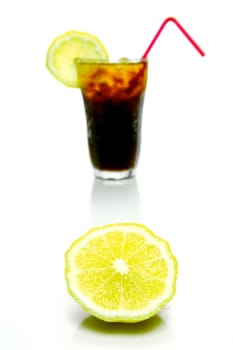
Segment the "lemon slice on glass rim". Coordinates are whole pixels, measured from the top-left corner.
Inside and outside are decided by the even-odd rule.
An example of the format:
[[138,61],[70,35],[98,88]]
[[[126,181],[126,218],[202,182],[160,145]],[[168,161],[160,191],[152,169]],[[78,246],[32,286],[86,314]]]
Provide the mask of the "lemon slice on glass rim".
[[79,86],[78,76],[75,61],[76,58],[99,59],[108,59],[108,53],[105,47],[96,36],[83,32],[73,30],[65,33],[55,38],[50,45],[47,51],[46,61],[46,65],[51,74],[59,81],[68,87],[78,88]]
[[167,241],[159,237],[145,226],[137,223],[116,223],[93,228],[72,243],[65,255],[65,277],[69,293],[86,311],[100,319],[109,322],[119,322],[132,323],[145,320],[157,314],[175,295],[178,270],[177,260],[173,254]]

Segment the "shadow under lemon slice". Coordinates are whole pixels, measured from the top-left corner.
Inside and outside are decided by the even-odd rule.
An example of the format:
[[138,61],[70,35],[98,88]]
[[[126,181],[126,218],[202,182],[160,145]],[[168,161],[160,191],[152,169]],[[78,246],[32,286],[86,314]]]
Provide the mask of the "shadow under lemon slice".
[[135,323],[148,319],[157,314],[175,295],[178,270],[177,260],[173,254],[167,241],[158,236],[145,226],[137,223],[118,223],[93,228],[72,243],[65,255],[65,277],[69,293],[87,312],[104,321],[113,322]]
[[68,87],[79,88],[79,83],[75,60],[78,58],[83,59],[108,59],[108,53],[105,47],[97,37],[88,33],[71,30],[55,38],[50,45],[47,51],[46,60],[46,65],[49,71],[57,80],[61,82]]

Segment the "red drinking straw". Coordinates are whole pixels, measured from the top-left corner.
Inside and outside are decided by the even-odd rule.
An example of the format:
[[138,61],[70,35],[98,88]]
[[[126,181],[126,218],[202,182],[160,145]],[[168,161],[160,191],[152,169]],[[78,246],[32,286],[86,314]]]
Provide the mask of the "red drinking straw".
[[147,49],[143,55],[142,58],[146,58],[151,49],[165,26],[168,22],[173,22],[180,30],[184,35],[190,42],[194,47],[200,54],[201,56],[205,56],[205,54],[204,52],[197,44],[193,39],[181,25],[176,19],[172,17],[167,17],[169,18],[165,19],[149,45]]

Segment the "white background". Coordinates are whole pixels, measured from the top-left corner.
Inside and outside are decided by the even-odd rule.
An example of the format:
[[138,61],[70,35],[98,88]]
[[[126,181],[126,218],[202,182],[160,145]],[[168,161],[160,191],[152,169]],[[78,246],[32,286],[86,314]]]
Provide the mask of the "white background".
[[[230,1],[139,0],[97,1],[85,0],[9,1],[0,4],[0,85],[1,89],[0,114],[0,350],[21,350],[54,349],[58,350],[89,349],[197,349],[217,347],[226,350],[233,349],[233,291],[232,276],[233,256],[232,252],[233,220],[233,85],[232,14]],[[167,26],[149,56],[149,78],[143,118],[142,150],[136,179],[113,186],[94,181],[87,150],[85,117],[79,90],[67,88],[55,80],[45,68],[46,50],[53,38],[68,30],[75,29],[97,35],[105,45],[112,57],[127,56],[133,58],[141,56],[164,19],[174,15],[207,53],[204,58],[197,53],[172,23]],[[133,325],[106,324],[88,315],[68,296],[63,275],[65,251],[73,241],[92,226],[110,222],[131,220],[141,222],[169,241],[179,263],[179,274],[176,297],[159,315],[144,323]]]

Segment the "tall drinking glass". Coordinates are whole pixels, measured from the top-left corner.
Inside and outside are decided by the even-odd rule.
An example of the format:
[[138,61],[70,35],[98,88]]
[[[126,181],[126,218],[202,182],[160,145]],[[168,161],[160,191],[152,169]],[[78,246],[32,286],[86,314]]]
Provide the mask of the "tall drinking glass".
[[95,177],[106,180],[120,180],[134,176],[139,157],[141,141],[141,132],[142,114],[144,98],[146,88],[148,69],[148,64],[147,59],[110,61],[104,60],[89,60],[77,59],[76,61],[79,81],[85,109],[87,124],[88,143],[90,158],[94,171]]

